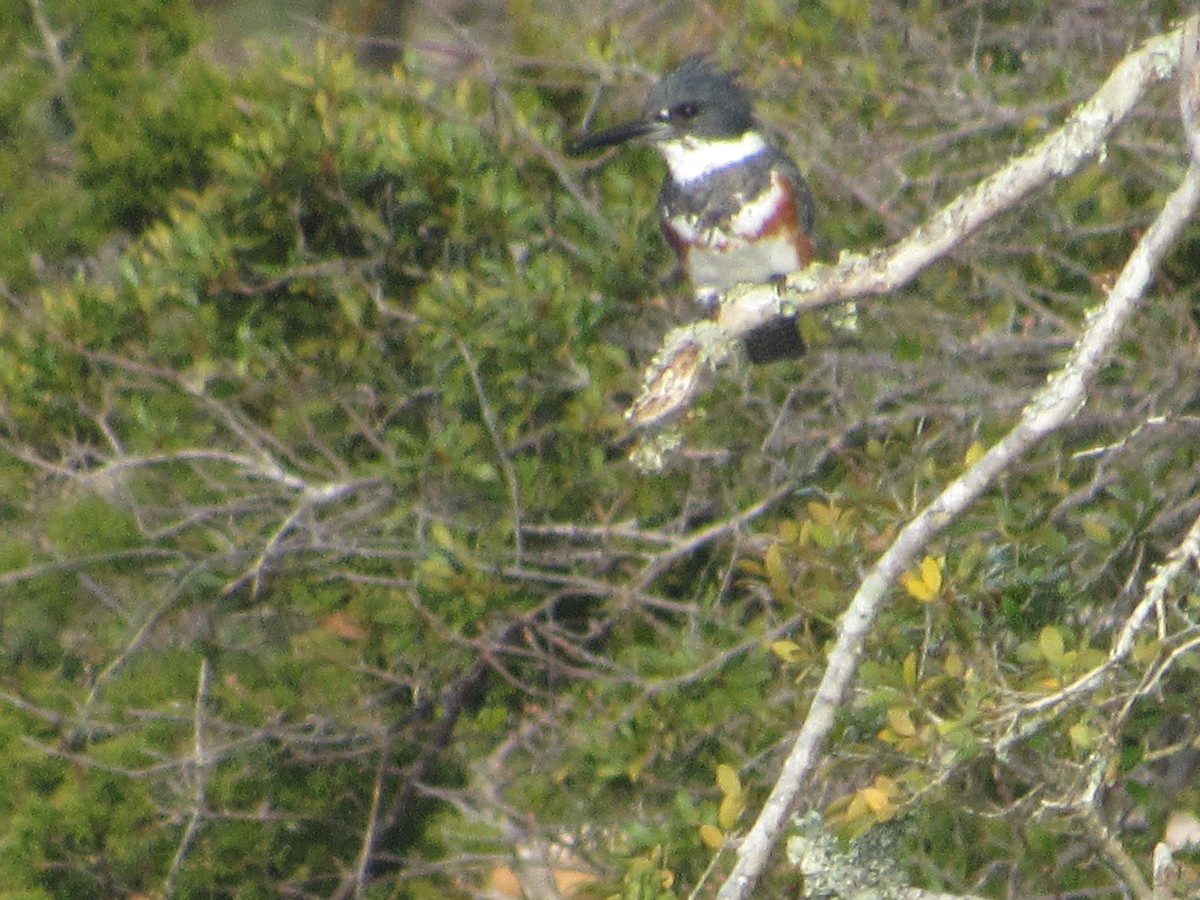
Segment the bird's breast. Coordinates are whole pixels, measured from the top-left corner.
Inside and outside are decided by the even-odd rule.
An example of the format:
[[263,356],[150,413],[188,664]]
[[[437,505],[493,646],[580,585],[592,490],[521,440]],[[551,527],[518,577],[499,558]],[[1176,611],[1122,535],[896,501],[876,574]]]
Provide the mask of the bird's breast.
[[765,190],[751,200],[739,203],[732,212],[713,222],[702,212],[671,216],[664,220],[664,231],[679,257],[701,303],[710,306],[721,293],[742,282],[762,282],[803,268],[812,258],[811,241],[800,225],[795,198],[788,181],[773,173]]

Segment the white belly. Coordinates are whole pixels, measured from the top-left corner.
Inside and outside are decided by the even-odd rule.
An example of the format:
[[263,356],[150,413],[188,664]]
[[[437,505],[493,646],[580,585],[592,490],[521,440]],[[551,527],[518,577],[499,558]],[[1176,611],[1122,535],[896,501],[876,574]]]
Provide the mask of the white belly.
[[714,304],[717,295],[742,282],[760,282],[795,271],[804,265],[794,243],[778,231],[768,235],[763,235],[781,204],[787,202],[781,180],[772,177],[771,187],[745,206],[729,221],[729,233],[702,229],[696,221],[678,221],[674,223],[681,237],[691,245],[688,257],[688,265],[698,301],[706,305]]
[[803,266],[794,244],[781,234],[775,234],[750,243],[737,238],[719,243],[693,245],[688,255],[688,266],[698,302],[710,307],[720,294],[737,284],[744,282],[761,282],[793,272]]

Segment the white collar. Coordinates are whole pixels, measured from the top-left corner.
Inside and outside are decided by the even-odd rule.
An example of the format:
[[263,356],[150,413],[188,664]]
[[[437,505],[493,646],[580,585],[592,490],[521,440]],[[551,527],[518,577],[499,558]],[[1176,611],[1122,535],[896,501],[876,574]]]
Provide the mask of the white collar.
[[686,136],[656,143],[656,147],[663,156],[674,180],[679,183],[688,183],[705,177],[711,173],[742,162],[755,156],[767,149],[767,144],[758,132],[751,130],[733,139],[715,139]]

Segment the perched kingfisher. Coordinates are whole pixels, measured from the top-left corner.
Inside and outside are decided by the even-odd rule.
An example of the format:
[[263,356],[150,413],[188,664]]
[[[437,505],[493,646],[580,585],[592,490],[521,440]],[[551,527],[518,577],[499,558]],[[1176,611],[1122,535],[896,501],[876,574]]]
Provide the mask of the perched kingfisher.
[[[814,212],[810,189],[793,161],[764,138],[756,122],[749,98],[733,73],[717,68],[702,55],[693,55],[650,89],[640,119],[582,137],[572,149],[579,153],[641,137],[649,139],[669,168],[658,199],[662,230],[695,290],[696,301],[710,314],[715,311],[718,296],[738,283],[774,280],[806,266],[813,257],[811,234]],[[742,335],[750,360],[756,363],[799,357],[806,349],[793,318],[780,316]]]

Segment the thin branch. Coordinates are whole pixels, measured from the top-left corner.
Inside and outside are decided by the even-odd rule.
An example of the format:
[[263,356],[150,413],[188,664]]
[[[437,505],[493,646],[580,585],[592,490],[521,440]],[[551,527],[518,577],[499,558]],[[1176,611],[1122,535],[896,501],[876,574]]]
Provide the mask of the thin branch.
[[480,406],[481,415],[492,441],[500,467],[508,487],[513,518],[514,564],[519,566],[522,560],[523,552],[522,526],[523,510],[519,481],[509,456],[509,451],[504,443],[495,414],[489,402],[474,358],[466,344],[457,336],[453,337],[466,366]]
[[28,0],[30,12],[43,43],[46,57],[54,71],[60,98],[73,123],[77,120],[72,99],[68,91],[71,68],[62,54],[63,38],[53,30],[45,13],[41,0]]
[[99,700],[102,692],[110,679],[139,651],[158,625],[174,609],[181,599],[187,597],[193,580],[205,570],[206,566],[202,564],[193,567],[175,582],[165,599],[153,609],[122,651],[96,676],[82,707],[83,718],[87,718],[89,712]]
[[[1166,560],[1158,566],[1146,586],[1141,599],[1125,621],[1104,662],[1080,676],[1060,690],[1024,704],[1010,714],[1013,722],[1009,732],[995,747],[999,756],[1006,756],[1010,748],[1038,731],[1067,704],[1078,701],[1104,684],[1109,675],[1129,658],[1135,648],[1134,641],[1151,613],[1156,613],[1161,622],[1164,615],[1166,595],[1171,585],[1200,561],[1200,517],[1196,517],[1185,538],[1167,555]],[[1185,641],[1152,665],[1122,711],[1120,719],[1127,717],[1133,701],[1146,695],[1174,664],[1196,644],[1196,639],[1185,634],[1181,636]]]
[[16,584],[53,573],[78,571],[86,569],[91,566],[103,566],[114,562],[157,559],[173,561],[178,561],[181,557],[180,552],[151,547],[144,547],[130,550],[103,553],[43,563],[5,572],[0,572],[0,587]]
[[[719,900],[741,900],[749,896],[766,867],[786,819],[833,726],[836,713],[855,674],[864,645],[892,583],[914,562],[926,545],[1038,442],[1069,420],[1085,403],[1088,385],[1152,280],[1153,269],[1173,244],[1200,202],[1200,165],[1193,161],[1183,180],[1132,253],[1103,306],[1088,315],[1087,324],[1066,365],[1030,402],[1011,431],[902,529],[889,548],[867,574],[841,620],[837,640],[807,716],[762,811],[738,849],[735,866],[718,894]],[[1172,69],[1178,57],[1179,31],[1152,41],[1119,65],[1104,87],[1062,130],[1106,134],[1120,117],[1115,109],[1095,106],[1097,98],[1111,94],[1106,104],[1123,97],[1126,113],[1148,79],[1154,80]],[[1059,137],[1056,151],[1039,160],[1049,168],[1046,177],[1068,171],[1080,160],[1077,143]],[[1007,167],[1018,167],[1029,180],[1027,156]],[[903,254],[894,250],[892,266],[904,267]],[[994,177],[984,183],[997,187]],[[1017,196],[1023,196],[1034,180]],[[961,227],[971,219],[964,215]]]
[[207,750],[205,736],[206,708],[211,681],[212,669],[210,659],[206,656],[201,659],[194,712],[194,764],[195,789],[191,815],[174,857],[163,887],[163,897],[172,897],[177,877],[189,850],[200,829],[205,812],[208,769],[211,761]]
[[225,595],[232,593],[250,581],[252,597],[258,595],[262,575],[285,537],[295,528],[298,521],[311,510],[336,501],[366,486],[379,483],[379,479],[368,478],[317,486],[305,486],[295,507],[283,520],[269,539],[254,563],[243,573],[226,584],[220,592]]
[[794,492],[800,479],[790,479],[758,502],[728,518],[688,535],[671,548],[658,555],[631,581],[629,589],[640,592],[645,590],[655,579],[679,560],[690,557],[700,548],[742,527],[767,511]]
[[1084,812],[1082,817],[1087,833],[1104,858],[1121,876],[1129,886],[1136,900],[1152,900],[1152,889],[1135,861],[1121,843],[1112,834],[1095,807],[1089,807]]
[[118,457],[94,469],[80,470],[54,463],[39,456],[30,450],[7,441],[0,441],[0,448],[17,458],[46,472],[84,482],[104,483],[117,477],[126,470],[182,462],[213,462],[226,463],[244,470],[245,477],[259,478],[280,484],[291,489],[302,489],[305,485],[303,479],[285,472],[271,458],[257,458],[227,451],[192,448],[170,452]]
[[371,865],[380,830],[380,812],[384,791],[386,774],[392,761],[392,737],[390,732],[383,735],[380,745],[380,756],[373,783],[370,808],[368,813],[367,826],[364,832],[354,878],[354,895],[359,900],[366,897]]
[[660,545],[671,545],[677,540],[677,536],[660,531],[649,531],[639,528],[635,520],[630,521],[596,526],[574,523],[547,523],[535,525],[527,524],[522,528],[525,534],[536,536],[544,536],[573,541],[591,541],[602,542],[618,538]]
[[1192,160],[1200,160],[1200,19],[1192,17],[1185,24],[1182,30],[1181,47],[1179,102],[1182,123]]
[[784,621],[763,633],[754,636],[719,653],[695,668],[683,674],[643,683],[642,694],[643,698],[652,698],[666,691],[672,691],[698,682],[709,677],[738,656],[781,638],[785,635],[792,633],[807,620],[811,620],[811,613],[806,610]]

